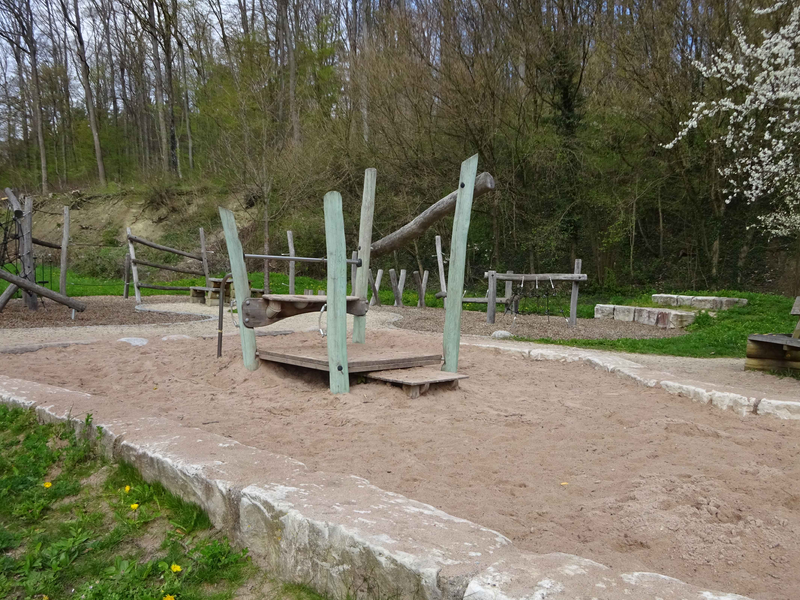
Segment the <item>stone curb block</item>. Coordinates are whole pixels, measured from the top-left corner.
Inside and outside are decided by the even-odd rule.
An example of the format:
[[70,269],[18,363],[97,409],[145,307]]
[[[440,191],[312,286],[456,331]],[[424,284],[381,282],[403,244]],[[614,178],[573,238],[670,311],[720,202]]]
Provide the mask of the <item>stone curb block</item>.
[[800,419],[800,402],[782,401],[766,399],[762,399],[757,406],[757,414],[762,415],[771,415],[783,419]]
[[503,535],[400,495],[379,489],[360,477],[308,472],[302,463],[161,418],[145,418],[92,425],[87,432],[84,421],[70,413],[70,395],[92,396],[0,376],[0,402],[35,410],[42,421],[67,422],[96,442],[97,427],[102,427],[100,444],[111,457],[132,463],[147,481],[158,481],[174,493],[206,510],[215,525],[250,550],[253,557],[284,580],[303,583],[336,600],[392,597],[412,600],[536,600],[598,597],[600,589],[604,600],[650,599],[715,600],[749,600],[743,596],[706,591],[666,576],[652,573],[619,573],[592,561],[563,553],[536,555],[518,551]]

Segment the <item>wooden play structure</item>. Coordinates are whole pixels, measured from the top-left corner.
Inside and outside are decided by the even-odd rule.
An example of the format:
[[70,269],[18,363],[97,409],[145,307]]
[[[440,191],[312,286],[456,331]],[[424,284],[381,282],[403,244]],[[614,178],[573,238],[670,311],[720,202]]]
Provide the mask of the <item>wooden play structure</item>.
[[[432,206],[407,225],[373,244],[372,234],[375,203],[376,169],[366,169],[357,250],[349,260],[346,255],[342,200],[339,192],[328,192],[323,199],[326,241],[326,258],[247,254],[243,252],[233,212],[223,208],[219,209],[229,256],[240,325],[239,329],[244,363],[249,370],[256,370],[262,361],[293,365],[328,372],[331,392],[344,393],[349,391],[351,373],[363,373],[367,378],[401,385],[412,399],[428,390],[431,385],[456,386],[465,375],[457,373],[461,323],[461,298],[463,290],[467,239],[473,199],[480,183],[483,193],[495,187],[491,176],[486,173],[477,176],[478,158],[477,154],[462,163],[458,189]],[[423,354],[413,349],[388,349],[369,342],[366,334],[367,286],[372,285],[373,296],[378,303],[376,281],[370,281],[370,258],[379,253],[389,252],[423,232],[437,219],[455,210],[451,245],[448,287],[454,293],[447,300],[442,354]],[[252,298],[244,259],[281,260],[295,262],[322,262],[327,264],[327,295],[265,294]],[[327,315],[326,345],[306,340],[297,341],[290,336],[271,337],[268,347],[257,348],[254,327],[267,325],[298,314],[324,311]],[[347,296],[347,264],[356,270],[353,296]],[[355,315],[352,342],[347,341],[347,314]],[[428,279],[424,274],[420,282],[421,289]]]
[[[23,197],[24,208],[11,188],[6,188],[4,200],[12,210],[13,232],[3,227],[0,251],[0,265],[19,263],[18,274],[0,267],[0,278],[10,283],[0,296],[0,312],[19,289],[22,293],[23,298],[28,309],[34,311],[38,309],[39,297],[46,298],[67,306],[78,312],[84,311],[86,307],[84,303],[67,296],[67,281],[70,211],[68,206],[63,206],[62,242],[58,244],[34,238],[32,234],[33,218],[33,199],[29,196]],[[59,293],[36,283],[36,267],[33,249],[34,245],[59,250],[60,257]]]
[[[800,319],[797,324],[792,334],[755,334],[748,337],[746,352],[745,369],[784,372],[800,372]],[[794,316],[800,316],[800,297],[798,295],[790,312]]]

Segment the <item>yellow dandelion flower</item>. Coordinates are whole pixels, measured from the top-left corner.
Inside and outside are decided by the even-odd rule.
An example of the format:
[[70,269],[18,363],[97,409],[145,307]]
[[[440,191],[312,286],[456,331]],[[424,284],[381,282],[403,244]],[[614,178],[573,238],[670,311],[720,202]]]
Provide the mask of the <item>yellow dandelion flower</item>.
[[43,487],[47,489],[48,488],[52,487],[52,483],[48,481],[43,483]]
[[138,503],[134,503],[130,505],[130,507],[132,511],[136,511],[139,507],[139,505]]
[[162,599],[165,600],[176,600],[175,597],[175,596],[168,594]]
[[49,596],[45,595],[43,595],[42,598],[42,600],[49,600]]
[[182,567],[180,565],[173,563],[170,568],[171,568],[172,572],[177,573],[182,571]]
[[130,485],[126,485],[124,489],[125,493],[129,493],[131,489],[131,487]]

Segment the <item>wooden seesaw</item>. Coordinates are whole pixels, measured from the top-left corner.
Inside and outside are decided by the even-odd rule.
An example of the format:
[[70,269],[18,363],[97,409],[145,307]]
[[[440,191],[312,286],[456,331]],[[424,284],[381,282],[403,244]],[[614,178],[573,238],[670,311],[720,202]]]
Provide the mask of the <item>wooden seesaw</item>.
[[[388,349],[366,341],[367,289],[372,240],[376,176],[376,169],[366,169],[361,212],[357,258],[347,260],[341,195],[334,191],[326,193],[323,201],[326,241],[326,258],[244,254],[233,213],[225,208],[219,207],[231,266],[236,302],[240,315],[240,334],[244,365],[250,370],[256,370],[262,361],[285,364],[329,372],[330,390],[334,393],[348,393],[350,385],[350,373],[363,373],[366,378],[401,385],[411,398],[416,398],[435,384],[456,388],[465,375],[457,373],[460,338],[461,306],[460,298],[463,292],[467,237],[477,173],[478,155],[462,163],[455,207],[455,215],[451,245],[448,287],[454,294],[446,300],[446,315],[443,342],[443,354],[422,354],[412,349]],[[245,262],[246,258],[308,262],[323,262],[327,264],[327,295],[266,294],[252,299]],[[323,311],[327,312],[326,348],[293,340],[291,335],[273,339],[269,348],[257,348],[254,328],[271,324],[295,315]],[[356,270],[354,296],[347,296],[347,264],[355,264]],[[352,345],[347,343],[347,314],[354,315]]]

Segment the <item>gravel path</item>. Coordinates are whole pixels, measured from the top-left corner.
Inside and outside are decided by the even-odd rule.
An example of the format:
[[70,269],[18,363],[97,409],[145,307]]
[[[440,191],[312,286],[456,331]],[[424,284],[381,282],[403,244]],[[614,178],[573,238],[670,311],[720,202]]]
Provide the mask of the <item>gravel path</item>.
[[[506,330],[516,335],[535,339],[546,338],[561,340],[578,339],[657,338],[684,335],[686,331],[679,329],[663,329],[638,323],[601,319],[578,319],[575,328],[569,328],[563,316],[518,315],[516,321],[511,314],[505,316],[498,312],[495,325],[486,323],[486,314],[482,312],[462,311],[462,333],[489,336],[495,331]],[[397,327],[419,331],[442,332],[444,327],[445,311],[441,309],[423,309],[408,307],[382,307],[370,307],[370,312],[390,312],[402,315],[402,320],[395,323]]]

